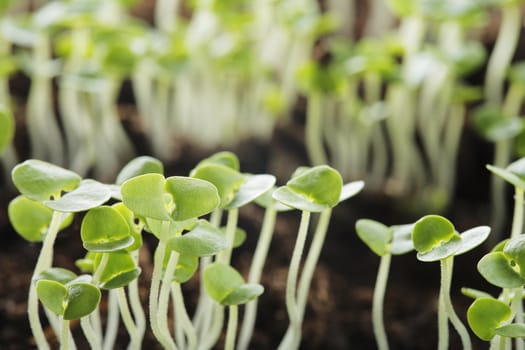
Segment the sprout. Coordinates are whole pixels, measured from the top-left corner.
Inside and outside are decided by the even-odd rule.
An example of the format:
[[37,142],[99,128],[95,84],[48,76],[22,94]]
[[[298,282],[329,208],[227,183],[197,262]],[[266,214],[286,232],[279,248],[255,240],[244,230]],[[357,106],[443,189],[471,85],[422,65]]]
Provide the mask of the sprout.
[[490,233],[490,228],[486,226],[479,226],[466,231],[461,234],[455,231],[453,224],[444,217],[436,215],[427,215],[417,221],[414,226],[412,234],[412,238],[417,254],[417,258],[421,261],[425,262],[440,261],[441,267],[441,284],[439,296],[438,322],[438,347],[441,349],[446,347],[448,343],[448,319],[459,333],[464,349],[471,349],[472,346],[468,332],[455,312],[450,297],[450,288],[453,270],[453,262],[454,256],[462,254],[469,251],[485,241]]
[[381,257],[374,292],[372,311],[372,319],[376,341],[378,349],[385,350],[389,349],[383,318],[383,305],[391,258],[392,255],[400,255],[405,254],[413,250],[414,246],[411,237],[413,224],[388,227],[376,221],[368,219],[361,219],[356,222],[356,230],[359,237],[375,254]]
[[[333,168],[321,165],[313,168],[299,168],[291,179],[287,182],[286,186],[279,187],[272,195],[274,199],[288,206],[302,211],[301,220],[295,245],[290,263],[286,286],[286,305],[290,322],[288,329],[279,347],[281,349],[295,349],[299,347],[301,338],[301,327],[311,281],[324,241],[327,230],[332,208],[337,205],[340,201],[348,199],[358,193],[364,186],[362,180],[343,185],[340,174]],[[315,234],[306,259],[302,274],[299,280],[299,271],[300,263],[307,237],[311,212],[321,213]]]

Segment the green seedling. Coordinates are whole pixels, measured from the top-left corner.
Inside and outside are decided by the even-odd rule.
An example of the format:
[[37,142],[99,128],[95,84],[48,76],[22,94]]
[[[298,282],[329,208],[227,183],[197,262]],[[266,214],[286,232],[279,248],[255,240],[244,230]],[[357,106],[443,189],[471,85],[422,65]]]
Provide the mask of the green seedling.
[[[296,349],[300,346],[301,334],[301,327],[312,277],[325,239],[332,210],[340,201],[345,200],[357,194],[364,186],[362,180],[343,185],[341,175],[334,169],[328,166],[323,165],[311,168],[299,168],[285,186],[279,187],[272,195],[274,199],[289,207],[301,210],[302,214],[299,229],[290,264],[286,286],[286,304],[290,325],[278,349]],[[300,279],[299,278],[299,268],[307,236],[310,217],[312,212],[320,213],[320,217],[312,243],[310,247]]]
[[13,117],[9,110],[5,106],[1,105],[0,108],[0,155],[2,155],[4,151],[11,143],[14,137],[15,127],[15,122]]
[[153,173],[134,177],[124,182],[121,187],[121,191],[123,202],[135,215],[145,220],[148,229],[154,233],[159,240],[155,253],[154,266],[150,292],[150,319],[153,332],[165,348],[176,349],[176,346],[167,328],[167,302],[173,274],[179,257],[178,253],[171,251],[164,279],[162,277],[163,259],[165,258],[168,241],[171,237],[179,236],[186,227],[192,224],[193,220],[214,210],[218,205],[220,199],[216,188],[210,182],[193,178],[175,176],[167,178],[160,174]]
[[[512,328],[518,328],[523,327],[524,322],[522,301],[523,293],[523,287],[525,284],[525,277],[522,271],[525,266],[525,262],[524,258],[525,254],[525,236],[520,234],[512,238],[505,240],[500,243],[490,252],[484,256],[480,260],[477,267],[480,274],[490,283],[503,289],[498,300],[503,303],[509,308],[510,314],[504,324]],[[520,336],[512,336],[512,334],[499,334],[498,332],[500,348],[504,349],[508,338],[516,338],[516,347],[521,349],[523,344]],[[484,337],[479,337],[485,340],[491,340]],[[495,339],[492,343],[499,343]],[[475,326],[471,325],[473,331]],[[511,323],[514,319],[516,323]]]
[[227,350],[232,350],[234,349],[238,318],[238,305],[244,304],[257,297],[263,293],[264,289],[260,284],[255,284],[251,283],[245,284],[243,278],[235,269],[228,265],[220,263],[213,263],[204,270],[203,281],[207,292],[211,298],[222,305],[227,305],[229,308],[229,316],[225,344],[224,348]]
[[381,257],[374,292],[372,311],[372,319],[376,341],[379,350],[389,350],[388,342],[383,319],[383,308],[384,298],[388,277],[392,255],[400,255],[408,253],[414,249],[411,235],[413,228],[413,224],[388,227],[381,223],[370,219],[362,219],[357,221],[356,226],[356,230],[359,237],[375,254]]
[[460,336],[462,344],[464,349],[471,349],[472,347],[470,338],[467,330],[455,312],[450,297],[450,289],[452,277],[454,256],[462,254],[469,251],[485,241],[490,233],[490,228],[486,226],[480,226],[467,230],[460,235],[455,229],[452,223],[444,217],[436,215],[427,215],[417,221],[414,225],[412,236],[414,247],[417,252],[417,256],[418,260],[425,262],[439,261],[441,265],[441,283],[439,295],[438,322],[438,349],[444,349],[448,348],[449,335],[448,332],[448,321],[450,321]]
[[[69,320],[84,319],[96,309],[100,301],[101,295],[100,290],[91,283],[91,277],[87,275],[77,276],[71,271],[59,268],[51,268],[43,271],[35,277],[34,281],[36,284],[36,292],[42,304],[60,317],[62,321],[60,341],[61,349],[68,349],[70,341],[69,336]],[[97,345],[90,340],[90,345]]]
[[[54,242],[61,227],[71,220],[71,213],[85,211],[98,206],[110,199],[111,193],[108,187],[93,180],[82,180],[78,174],[46,162],[35,160],[28,160],[14,167],[12,171],[12,181],[25,199],[16,198],[11,207],[11,218],[17,218],[31,207],[36,208],[34,215],[40,217],[40,221],[23,234],[29,234],[31,238],[38,239],[38,230],[42,230],[46,226],[42,221],[42,215],[46,215],[42,205],[52,210],[51,219],[47,226],[47,231],[44,236],[42,248],[34,269],[34,276],[38,275],[44,270],[52,266]],[[34,282],[30,284],[28,310],[30,325],[39,348],[48,350],[49,346],[43,333],[38,313],[38,301]],[[41,205],[28,202],[28,200],[38,201]],[[50,319],[51,323],[58,329],[54,320]]]
[[[253,201],[272,188],[275,183],[275,176],[264,174],[255,175],[239,173],[240,164],[236,156],[230,152],[219,152],[200,162],[191,172],[191,176],[209,181],[214,184],[218,191],[221,201],[219,206],[212,215],[211,222],[214,226],[219,226],[224,209],[228,212],[225,234],[229,246],[217,255],[217,262],[229,265],[233,249],[236,234],[239,208]],[[224,311],[220,305],[213,305],[208,297],[202,292],[194,319],[200,338],[204,340],[204,348],[211,348],[215,343],[220,335],[223,323]],[[203,272],[211,260],[207,259],[201,263]]]

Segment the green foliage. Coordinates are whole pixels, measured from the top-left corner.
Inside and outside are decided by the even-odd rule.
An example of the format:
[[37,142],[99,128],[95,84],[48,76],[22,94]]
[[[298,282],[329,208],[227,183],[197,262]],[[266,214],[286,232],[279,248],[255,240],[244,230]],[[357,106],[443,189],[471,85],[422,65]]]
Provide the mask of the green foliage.
[[163,174],[164,172],[163,164],[157,159],[152,157],[146,156],[142,156],[135,158],[126,164],[121,170],[117,176],[115,183],[119,185],[123,184],[127,180],[137,176],[146,174],[151,173]]
[[60,197],[62,191],[72,191],[81,183],[81,177],[77,174],[71,171],[43,161],[32,159],[19,164],[12,169],[12,181],[20,192],[29,198],[38,201],[42,201]]
[[117,209],[109,206],[102,206],[91,209],[84,217],[81,227],[81,236],[85,250],[97,252],[110,252],[120,250],[129,247],[133,242],[128,222],[126,220]]
[[511,317],[511,310],[509,306],[503,302],[493,298],[482,297],[475,300],[467,310],[467,319],[470,326],[474,333],[482,340],[491,340],[496,334],[496,330],[500,325]]
[[36,289],[38,297],[43,305],[58,315],[63,316],[65,320],[71,320],[80,318],[88,315],[95,310],[100,301],[101,295],[99,289],[94,286],[83,276],[77,277],[71,273],[69,274],[62,272],[60,274],[52,273],[46,273],[36,277]]
[[233,268],[231,266],[219,263],[213,263],[206,268],[203,275],[204,287],[212,299],[224,305],[235,305],[244,304],[262,294],[265,288],[258,284],[245,284],[241,275]]
[[[54,212],[49,208],[41,203],[30,199],[22,195],[19,195],[10,202],[8,208],[8,217],[16,232],[29,242],[41,242],[44,238],[48,230]],[[62,221],[59,228],[62,229],[70,225],[74,215],[67,215]]]
[[89,179],[86,179],[81,181],[77,188],[55,200],[45,200],[43,203],[51,209],[62,212],[82,212],[98,206],[108,201],[111,197],[111,191],[109,187],[97,181]]
[[127,285],[141,274],[141,269],[137,266],[135,261],[129,253],[124,251],[113,251],[106,253],[100,253],[94,257],[94,265],[95,271],[99,266],[103,254],[107,254],[108,258],[107,263],[102,268],[99,279],[99,286],[103,289],[113,289],[123,287]]

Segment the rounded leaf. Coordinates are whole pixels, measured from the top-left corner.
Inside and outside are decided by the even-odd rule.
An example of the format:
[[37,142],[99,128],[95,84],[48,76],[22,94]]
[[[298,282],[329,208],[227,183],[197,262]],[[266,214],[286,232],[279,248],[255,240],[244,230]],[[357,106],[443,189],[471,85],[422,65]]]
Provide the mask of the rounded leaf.
[[45,205],[54,210],[62,212],[78,212],[85,211],[103,204],[111,198],[111,191],[106,185],[91,179],[82,180],[77,188],[61,197],[55,200],[48,200],[44,201]]
[[506,325],[505,325],[495,329],[494,332],[498,335],[509,338],[524,338],[525,336],[525,324],[508,324]]
[[[117,252],[103,253],[104,254],[109,254],[107,263],[104,267],[100,275],[100,288],[105,289],[113,289],[122,287],[127,285],[141,274],[141,269],[137,267],[134,259],[128,252],[122,251],[118,251]],[[95,268],[97,268],[102,254],[96,259]]]
[[455,255],[460,255],[469,251],[476,247],[485,241],[488,237],[491,231],[490,227],[486,226],[479,226],[470,229],[461,233],[460,237],[461,241],[460,247],[458,249],[455,253]]
[[[522,173],[517,173],[509,169],[509,167],[505,168],[506,169],[491,165],[487,165],[486,168],[496,175],[500,177],[514,186],[525,190],[525,178]],[[525,158],[519,160],[520,169],[522,164],[524,164]]]
[[390,252],[393,255],[400,255],[405,254],[413,250],[414,250],[414,245],[412,239],[413,224],[408,224],[404,225],[400,225],[390,226],[393,231],[393,238],[391,243]]
[[354,196],[359,193],[363,189],[365,184],[364,181],[354,181],[343,185],[340,196],[339,201],[340,202],[341,202],[350,198]]
[[215,255],[220,251],[228,247],[228,243],[221,230],[201,219],[194,229],[184,235],[175,237],[169,240],[169,247],[174,250],[183,255],[186,255],[198,257]]
[[89,251],[100,252],[109,252],[123,249],[133,244],[133,240],[128,223],[118,210],[109,206],[101,206],[88,211],[83,220],[81,226],[81,236],[84,248]]
[[115,183],[119,185],[123,184],[127,180],[134,177],[150,173],[154,173],[163,174],[164,172],[163,164],[157,159],[149,156],[140,156],[132,160],[123,167],[117,176]]
[[41,203],[30,199],[22,195],[20,195],[12,200],[9,204],[8,209],[8,215],[11,223],[16,232],[26,240],[32,242],[41,242],[45,236],[52,218],[53,211]]
[[272,187],[271,189],[266,192],[262,195],[255,199],[255,202],[262,207],[267,209],[271,206],[273,210],[280,212],[285,211],[289,211],[295,209],[281,203],[273,198],[273,194],[276,189],[276,187]]
[[[184,283],[188,281],[194,275],[198,268],[199,262],[199,258],[196,256],[188,255],[184,254],[180,254],[179,257],[173,279],[175,281],[178,283]],[[166,262],[167,265],[167,259]]]
[[458,237],[458,236],[452,223],[444,217],[436,215],[427,215],[420,219],[415,223],[412,235],[412,239],[416,250],[421,253],[425,253],[437,248],[443,243]]
[[214,301],[221,303],[226,299],[228,295],[244,284],[244,281],[241,275],[232,267],[228,265],[220,263],[213,263],[204,270],[203,277],[204,286],[206,291]]
[[239,305],[244,304],[256,298],[261,295],[264,291],[264,287],[262,285],[254,283],[250,283],[248,284],[244,284],[237,288],[231,293],[226,296],[221,303],[223,305]]
[[373,220],[367,219],[361,219],[356,222],[355,226],[358,235],[361,240],[376,254],[380,256],[384,255],[389,254],[390,249],[390,245],[393,235],[392,229],[381,223]]
[[468,323],[472,330],[480,339],[488,341],[492,339],[496,335],[495,330],[501,323],[506,321],[511,315],[511,310],[509,306],[501,301],[493,298],[477,298],[470,306],[467,311],[467,317]]
[[232,169],[236,171],[240,171],[240,165],[238,157],[234,153],[227,151],[222,151],[216,153],[209,157],[201,161],[196,167],[197,168],[202,165],[207,164],[216,164],[225,166]]
[[519,272],[522,278],[525,278],[525,235],[518,235],[508,241],[503,250],[506,255],[512,259],[513,263],[516,263],[519,267]]
[[258,175],[247,175],[239,189],[236,191],[232,201],[228,203],[225,207],[225,209],[229,209],[238,208],[248,203],[253,201],[265,193],[273,187],[276,181],[275,177],[273,175],[263,174]]
[[101,293],[99,289],[90,283],[70,283],[66,285],[67,289],[67,304],[63,316],[65,320],[74,320],[88,315],[96,309],[100,301]]
[[77,278],[77,275],[71,271],[63,268],[49,268],[34,277],[33,281],[45,280],[49,280],[61,283],[61,284],[65,284]]
[[127,223],[130,231],[130,233],[133,239],[133,244],[124,249],[129,252],[137,250],[141,247],[143,243],[142,234],[142,229],[144,225],[142,221],[135,216],[132,211],[121,202],[119,202],[111,206],[115,209],[123,216]]
[[220,207],[224,208],[232,201],[237,191],[241,186],[245,180],[245,176],[232,168],[219,164],[209,163],[205,163],[200,165],[192,171],[191,176],[194,178],[208,181],[216,187],[220,198]]
[[523,129],[523,122],[520,118],[512,116],[506,116],[498,107],[492,106],[483,106],[476,110],[473,119],[473,125],[483,137],[490,141],[495,142],[510,139],[519,134]]
[[171,218],[176,221],[183,221],[201,216],[209,213],[219,206],[220,199],[216,187],[210,182],[196,178],[177,176],[166,178],[166,191],[172,196],[175,207],[171,214]]
[[12,171],[12,181],[20,192],[29,198],[38,201],[43,201],[54,197],[58,198],[62,191],[70,191],[74,189],[79,185],[81,178],[78,174],[44,161],[33,159],[29,159],[15,166]]
[[[313,203],[328,207],[335,207],[339,202],[342,189],[342,179],[340,174],[334,169],[325,165],[320,165],[301,172],[300,174],[292,178],[287,182],[286,187],[301,197],[308,203]],[[286,205],[290,205],[290,203],[285,203]]]
[[124,182],[121,187],[122,200],[124,204],[138,216],[160,220],[170,220],[170,215],[174,208],[170,207],[171,198],[166,194],[164,189],[166,180],[162,174],[151,174],[139,175]]
[[525,285],[525,280],[516,269],[517,265],[504,253],[499,251],[490,253],[481,258],[477,265],[478,272],[490,283],[501,288],[516,288]]
[[56,281],[50,280],[38,280],[36,283],[36,290],[38,298],[44,306],[53,312],[58,315],[64,315],[68,292],[67,288],[61,283]]

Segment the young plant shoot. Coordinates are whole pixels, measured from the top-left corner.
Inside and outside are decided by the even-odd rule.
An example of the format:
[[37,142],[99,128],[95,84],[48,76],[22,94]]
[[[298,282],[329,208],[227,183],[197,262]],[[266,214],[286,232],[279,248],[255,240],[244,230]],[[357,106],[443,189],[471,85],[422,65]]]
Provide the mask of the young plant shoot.
[[[17,165],[12,171],[12,181],[23,196],[14,199],[10,206],[10,220],[19,222],[20,233],[31,240],[38,241],[43,240],[43,245],[32,276],[37,276],[43,271],[52,267],[54,242],[58,233],[68,216],[72,213],[85,211],[98,206],[110,199],[111,195],[109,187],[90,179],[82,180],[80,176],[75,173],[57,166],[38,160],[28,160]],[[28,307],[28,312],[31,328],[38,346],[44,349],[50,348],[44,336],[38,313],[38,303],[35,283],[31,283],[29,292]],[[38,218],[33,224],[20,222],[24,214],[28,214]],[[51,219],[46,223],[46,215],[49,215],[51,209]],[[50,319],[51,324],[57,326],[53,319]],[[30,212],[35,209],[34,215]]]
[[[301,327],[312,277],[325,239],[332,210],[340,201],[348,199],[358,193],[365,184],[361,181],[352,182],[343,186],[341,175],[334,169],[325,165],[309,168],[299,168],[285,186],[279,187],[272,195],[274,199],[288,206],[302,211],[301,220],[295,245],[290,263],[286,286],[286,306],[290,323],[287,331],[278,349],[295,349],[299,348],[302,334]],[[310,218],[312,212],[320,214],[314,237],[307,256],[301,276],[299,279],[300,264],[307,237]]]
[[372,320],[377,346],[379,350],[388,350],[389,346],[383,319],[383,307],[384,299],[392,255],[402,255],[414,250],[411,234],[413,229],[413,224],[388,227],[381,223],[370,219],[359,219],[356,224],[356,230],[359,237],[371,250],[381,258],[374,291],[372,310]]
[[453,265],[454,257],[469,251],[485,241],[490,233],[490,228],[486,226],[479,226],[468,230],[460,234],[455,229],[453,224],[444,217],[436,215],[427,215],[418,220],[414,225],[412,236],[414,247],[417,252],[417,259],[423,262],[428,262],[439,261],[441,265],[441,282],[439,295],[438,320],[438,349],[443,350],[448,349],[449,343],[448,321],[450,321],[460,336],[463,348],[467,350],[472,349],[470,337],[467,330],[455,312],[450,297],[450,290],[453,271]]

